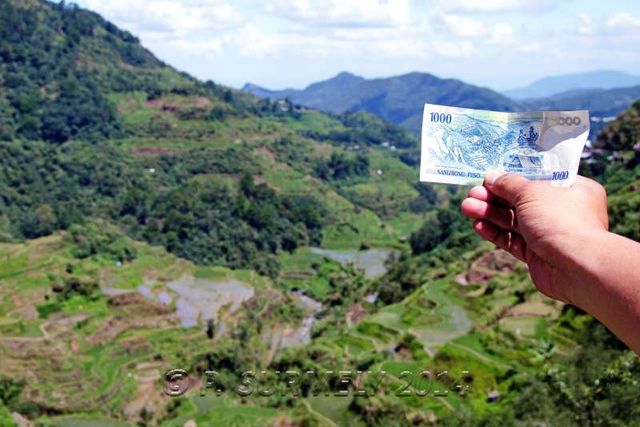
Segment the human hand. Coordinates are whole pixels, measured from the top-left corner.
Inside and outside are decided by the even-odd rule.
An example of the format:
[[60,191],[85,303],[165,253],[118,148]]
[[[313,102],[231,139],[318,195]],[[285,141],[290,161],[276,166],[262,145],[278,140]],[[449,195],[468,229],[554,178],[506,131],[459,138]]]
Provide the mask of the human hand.
[[544,182],[530,181],[519,175],[494,173],[487,176],[483,185],[472,188],[460,208],[464,215],[475,220],[473,227],[480,236],[527,263],[533,282],[540,291],[552,298],[576,305],[576,291],[581,286],[580,258],[589,249],[588,243],[599,240],[591,238],[608,231],[608,220],[605,189],[593,180],[578,176],[574,185],[570,188],[554,187]]

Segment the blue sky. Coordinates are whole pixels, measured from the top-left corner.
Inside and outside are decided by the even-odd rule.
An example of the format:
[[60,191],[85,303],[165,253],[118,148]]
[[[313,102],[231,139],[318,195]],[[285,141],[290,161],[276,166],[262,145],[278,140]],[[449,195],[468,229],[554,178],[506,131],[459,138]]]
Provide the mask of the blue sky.
[[367,77],[382,77],[414,71],[430,72],[441,77],[459,78],[468,82],[500,89],[518,87],[544,76],[602,69],[617,69],[640,75],[640,1],[552,0],[272,0],[268,1],[246,0],[77,0],[78,4],[96,11],[139,37],[144,45],[166,62],[198,77],[237,87],[249,82],[271,88],[298,87],[348,71]]

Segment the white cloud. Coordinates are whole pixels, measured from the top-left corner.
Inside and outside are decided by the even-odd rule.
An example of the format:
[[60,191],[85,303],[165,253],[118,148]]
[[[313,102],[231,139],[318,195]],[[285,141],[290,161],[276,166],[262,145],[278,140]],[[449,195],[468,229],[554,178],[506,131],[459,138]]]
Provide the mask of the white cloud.
[[472,43],[467,40],[456,42],[448,42],[436,43],[434,46],[437,53],[444,56],[455,58],[469,58],[473,52],[474,47]]
[[589,14],[585,13],[581,13],[578,15],[579,21],[578,30],[578,34],[582,35],[589,36],[594,34],[594,25],[593,20]]
[[526,43],[519,46],[519,50],[521,53],[528,54],[539,53],[541,50],[541,45],[539,42],[535,41],[535,42]]
[[621,12],[612,15],[607,19],[605,25],[607,29],[614,30],[625,32],[640,30],[640,17],[635,16],[630,13],[626,12]]
[[242,20],[241,15],[225,0],[166,0],[144,1],[120,0],[80,0],[81,5],[85,6],[102,14],[108,19],[113,21],[142,37],[147,34],[157,38],[162,34],[167,38],[183,37],[199,33],[226,30],[238,25]]
[[169,45],[178,52],[194,57],[211,54],[219,54],[222,52],[224,43],[222,39],[218,38],[212,38],[214,39],[202,40],[193,40],[193,41],[182,39],[169,40]]
[[498,23],[491,27],[490,34],[488,42],[489,44],[506,46],[514,44],[515,40],[512,27],[508,24]]
[[537,12],[549,10],[553,4],[548,0],[439,0],[437,3],[440,8],[446,12],[467,13],[487,13],[510,12]]
[[582,36],[586,39],[596,41],[605,37],[609,39],[611,37],[623,37],[636,35],[640,35],[640,17],[628,12],[617,12],[613,13],[608,16],[603,16],[594,19],[589,13],[583,13],[578,14],[578,24],[576,28],[575,35]]
[[512,27],[508,24],[498,23],[492,25],[488,25],[476,18],[460,15],[452,15],[446,14],[441,17],[442,21],[449,32],[458,38],[480,39],[485,40],[490,44],[495,45],[510,45],[515,43]]
[[296,22],[319,27],[385,27],[402,25],[410,22],[411,13],[410,0],[291,0],[276,0],[266,7],[269,12]]
[[262,57],[273,53],[278,47],[279,42],[277,38],[272,35],[267,34],[254,24],[247,24],[237,31],[228,37],[226,41],[233,44],[241,53],[247,56]]
[[449,31],[458,37],[465,38],[471,38],[485,35],[487,30],[485,24],[480,20],[466,16],[454,15],[443,15],[442,20]]
[[484,79],[503,85],[505,78],[513,80],[538,73],[555,73],[563,67],[573,70],[582,67],[618,67],[633,70],[640,66],[636,48],[640,43],[640,3],[614,0],[606,8],[572,0],[272,0],[268,1],[250,0],[75,0],[82,6],[92,9],[140,38],[145,45],[167,62],[198,76],[235,84],[242,80],[263,80],[265,86],[274,75],[284,86],[306,80],[308,76],[345,69],[368,75],[379,75],[416,69],[469,80]]
[[226,45],[231,42],[230,33],[237,33],[237,37],[243,37],[252,43],[244,48],[254,48],[254,53],[265,50],[265,42],[250,36],[243,16],[226,0],[100,0],[79,0],[80,5],[95,11],[114,23],[140,37],[143,43],[153,50],[171,51],[178,55],[195,58],[195,57],[214,56],[222,54]]

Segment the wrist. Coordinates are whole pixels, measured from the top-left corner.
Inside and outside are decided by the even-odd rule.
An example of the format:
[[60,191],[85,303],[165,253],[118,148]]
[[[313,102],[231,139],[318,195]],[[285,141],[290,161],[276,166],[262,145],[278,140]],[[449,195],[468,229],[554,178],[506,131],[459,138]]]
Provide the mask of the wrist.
[[574,286],[573,303],[599,320],[631,348],[640,354],[640,336],[636,327],[640,322],[640,278],[637,274],[636,266],[640,260],[640,243],[609,232],[590,234],[588,238],[589,243],[582,252],[583,256],[578,262],[573,280]]
[[593,229],[567,240],[572,243],[572,247],[567,251],[567,259],[566,261],[569,268],[568,274],[573,277],[573,286],[570,287],[568,298],[571,303],[586,311],[590,311],[590,308],[598,294],[602,291],[601,285],[603,265],[607,263],[606,259],[609,255],[607,252],[608,243],[615,235],[604,229]]

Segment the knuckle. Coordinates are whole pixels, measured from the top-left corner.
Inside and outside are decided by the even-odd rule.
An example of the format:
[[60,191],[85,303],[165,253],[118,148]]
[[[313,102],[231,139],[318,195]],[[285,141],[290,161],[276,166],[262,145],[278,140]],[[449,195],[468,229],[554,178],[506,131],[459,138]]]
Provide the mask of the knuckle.
[[591,188],[593,192],[594,192],[602,196],[606,197],[606,190],[604,186],[598,182],[594,180],[590,179],[588,179],[589,188]]
[[535,197],[536,193],[538,192],[538,188],[536,187],[535,182],[528,181],[524,181],[520,186],[519,192],[518,190],[515,195],[515,199],[516,205],[521,205]]

